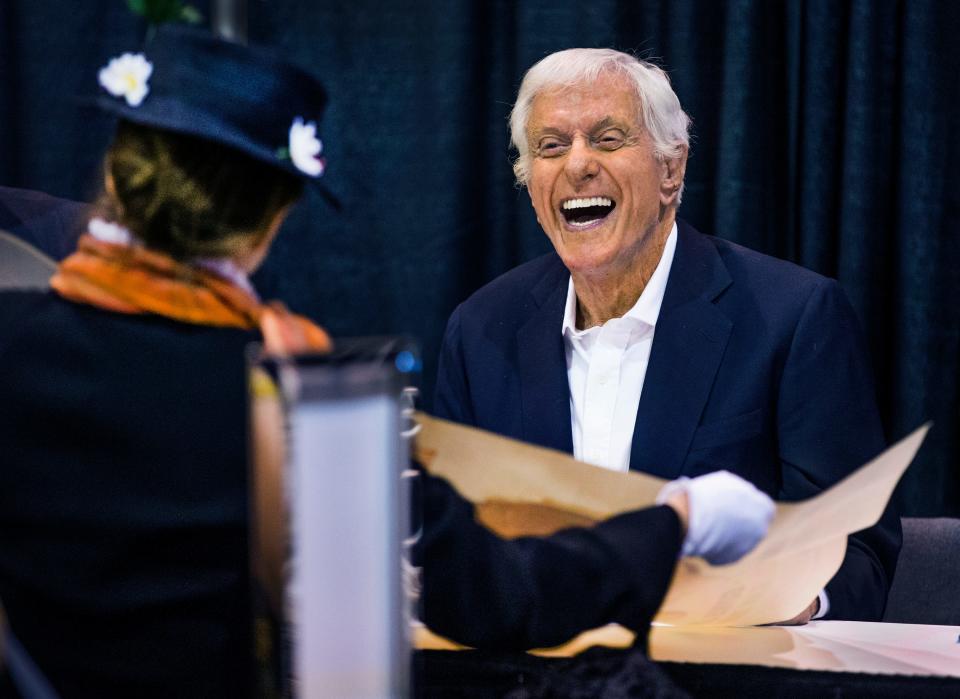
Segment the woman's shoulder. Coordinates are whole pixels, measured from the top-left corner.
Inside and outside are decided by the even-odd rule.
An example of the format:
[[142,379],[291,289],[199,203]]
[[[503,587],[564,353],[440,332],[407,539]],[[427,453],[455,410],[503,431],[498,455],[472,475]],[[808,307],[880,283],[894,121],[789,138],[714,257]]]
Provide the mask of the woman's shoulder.
[[221,362],[242,365],[247,347],[261,340],[257,332],[240,328],[220,327],[183,322],[156,315],[120,313],[66,300],[52,292],[2,291],[0,295],[0,359],[15,348],[28,354],[39,351],[45,354],[54,347],[64,362],[78,363],[85,357],[93,361],[99,356],[129,357],[143,367],[149,367],[152,360],[167,365],[179,362],[198,364]]

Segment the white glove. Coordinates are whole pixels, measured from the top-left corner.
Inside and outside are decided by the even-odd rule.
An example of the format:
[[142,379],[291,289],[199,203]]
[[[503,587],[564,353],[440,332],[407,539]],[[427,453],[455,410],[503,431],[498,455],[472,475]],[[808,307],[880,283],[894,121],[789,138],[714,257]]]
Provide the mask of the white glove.
[[688,529],[681,552],[681,556],[699,556],[716,565],[732,563],[746,554],[764,537],[775,512],[774,504],[770,497],[745,480],[727,471],[718,471],[691,479],[684,477],[666,484],[657,496],[656,503],[661,505],[673,494],[679,491],[686,492],[689,505]]

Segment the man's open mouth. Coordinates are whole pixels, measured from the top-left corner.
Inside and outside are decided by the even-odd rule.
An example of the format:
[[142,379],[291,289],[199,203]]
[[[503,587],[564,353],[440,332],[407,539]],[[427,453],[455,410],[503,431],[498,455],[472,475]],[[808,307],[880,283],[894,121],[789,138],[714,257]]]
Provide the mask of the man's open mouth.
[[567,223],[577,227],[587,227],[600,221],[605,218],[612,212],[616,205],[611,199],[604,197],[590,197],[566,200],[561,205],[561,211]]

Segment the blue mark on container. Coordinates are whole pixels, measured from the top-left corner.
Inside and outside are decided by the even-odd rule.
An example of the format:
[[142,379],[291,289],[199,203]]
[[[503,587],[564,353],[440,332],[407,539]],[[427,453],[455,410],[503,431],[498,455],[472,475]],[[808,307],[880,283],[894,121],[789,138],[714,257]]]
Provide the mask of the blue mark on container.
[[408,351],[400,351],[395,358],[395,365],[398,370],[403,373],[408,373],[414,371],[419,371],[421,367],[421,362],[416,358],[412,352]]

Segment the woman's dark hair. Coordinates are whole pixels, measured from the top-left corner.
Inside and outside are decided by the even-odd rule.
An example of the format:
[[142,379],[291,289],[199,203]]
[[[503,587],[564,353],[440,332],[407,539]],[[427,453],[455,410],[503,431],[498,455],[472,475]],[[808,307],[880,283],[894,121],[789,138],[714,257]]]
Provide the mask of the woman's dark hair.
[[267,232],[276,215],[299,198],[304,186],[299,178],[224,145],[196,137],[121,121],[112,144],[105,157],[105,170],[110,182],[100,204],[105,216],[125,226],[147,246],[181,260],[199,257],[228,257],[257,244]]

